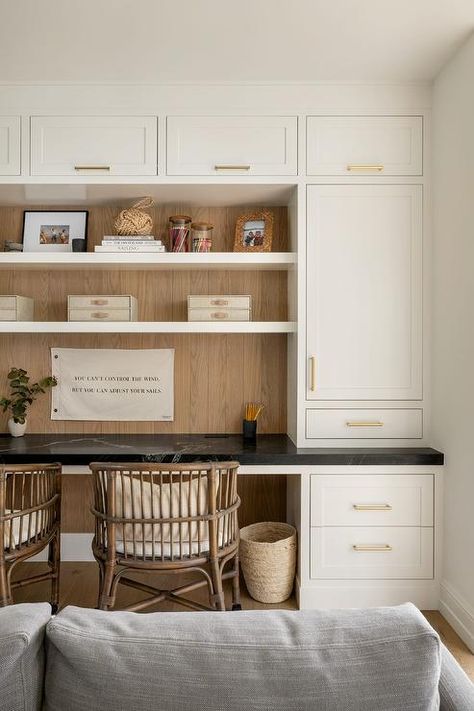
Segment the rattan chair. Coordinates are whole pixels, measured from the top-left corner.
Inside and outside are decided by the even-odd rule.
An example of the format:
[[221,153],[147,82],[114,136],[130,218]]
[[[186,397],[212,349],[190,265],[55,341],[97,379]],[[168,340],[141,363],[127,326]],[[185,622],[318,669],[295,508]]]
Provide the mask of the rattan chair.
[[[59,601],[60,547],[61,468],[61,464],[33,464],[0,467],[0,540],[2,544],[0,551],[0,607],[13,604],[12,591],[17,588],[51,579],[51,604],[55,613],[58,609]],[[17,564],[37,554],[48,546],[48,558],[49,571],[44,573],[12,582],[11,578],[13,570]]]
[[[239,570],[238,550],[239,536],[237,513],[240,501],[237,491],[238,462],[219,463],[196,463],[184,465],[92,463],[94,494],[95,535],[92,546],[94,555],[99,565],[99,608],[105,610],[114,608],[118,583],[149,593],[149,597],[124,609],[136,611],[167,599],[196,610],[225,609],[222,580],[232,578],[232,609],[240,609]],[[194,571],[199,578],[194,582],[171,589],[162,590],[124,576],[125,571],[149,571],[168,574]],[[209,596],[209,607],[190,600],[183,595],[207,585]],[[227,563],[231,563],[230,569],[224,572]]]

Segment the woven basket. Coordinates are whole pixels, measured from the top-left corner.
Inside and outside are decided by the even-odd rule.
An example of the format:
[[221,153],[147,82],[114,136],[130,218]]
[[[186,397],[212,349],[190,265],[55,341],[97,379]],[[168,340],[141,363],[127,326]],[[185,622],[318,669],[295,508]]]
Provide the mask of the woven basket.
[[296,539],[296,531],[294,527],[285,523],[261,522],[244,527],[240,532],[240,557],[242,570],[248,591],[252,598],[262,603],[278,603],[284,601],[291,595],[295,576],[297,544]]

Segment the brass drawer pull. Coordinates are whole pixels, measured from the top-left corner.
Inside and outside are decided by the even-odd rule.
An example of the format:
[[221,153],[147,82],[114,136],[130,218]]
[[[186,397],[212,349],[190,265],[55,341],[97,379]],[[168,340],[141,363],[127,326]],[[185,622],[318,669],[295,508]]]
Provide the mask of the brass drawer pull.
[[104,171],[110,171],[112,167],[105,165],[76,165],[78,166],[74,166],[74,170],[79,172],[80,171],[93,171],[97,170]]
[[90,301],[92,305],[103,306],[109,304],[108,299],[94,299]]
[[229,317],[229,314],[226,312],[213,312],[215,313],[211,313],[211,318],[216,319],[225,319]]
[[389,504],[353,504],[353,509],[357,511],[391,511],[393,507]]
[[347,171],[352,172],[363,172],[367,171],[374,172],[381,172],[385,169],[383,165],[363,165],[351,164],[347,166]]
[[389,552],[393,550],[391,545],[387,544],[355,544],[352,546],[354,551],[361,552]]
[[384,423],[380,421],[346,421],[346,423],[345,423],[347,427],[383,427]]
[[91,317],[94,318],[101,319],[109,317],[109,313],[107,312],[93,312],[95,313],[91,313]]
[[224,164],[220,165],[215,165],[214,168],[216,171],[223,170],[229,170],[250,171],[251,167],[250,165],[239,165]]
[[211,305],[220,306],[227,306],[228,304],[228,300],[220,299],[214,299],[216,300],[211,300]]
[[310,359],[310,370],[311,382],[310,389],[312,392],[316,391],[316,358],[317,357],[313,356]]

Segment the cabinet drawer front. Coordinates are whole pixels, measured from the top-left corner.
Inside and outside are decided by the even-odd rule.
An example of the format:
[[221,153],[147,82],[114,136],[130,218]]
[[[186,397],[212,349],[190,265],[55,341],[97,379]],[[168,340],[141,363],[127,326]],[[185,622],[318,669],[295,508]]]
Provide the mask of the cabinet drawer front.
[[157,121],[156,117],[110,116],[99,117],[93,116],[70,117],[58,116],[32,117],[31,122],[31,175],[100,175],[157,175]]
[[68,314],[68,321],[98,321],[133,321],[131,309],[119,309],[93,308],[91,309],[69,309]]
[[68,308],[86,308],[99,309],[122,308],[120,309],[130,308],[132,301],[132,297],[128,296],[111,296],[103,295],[81,296],[72,295],[68,297]]
[[307,117],[307,175],[344,175],[349,176],[372,175],[422,175],[422,117],[343,117]]
[[175,175],[295,175],[297,171],[297,117],[237,116],[168,116],[167,121],[167,174]]
[[243,295],[189,295],[188,298],[188,308],[209,308],[214,309],[218,308],[251,309],[251,296]]
[[431,579],[433,575],[433,528],[425,527],[322,527],[311,529],[311,577],[322,579]]
[[423,409],[306,409],[306,435],[308,439],[420,439],[423,435]]
[[0,116],[0,175],[20,175],[21,170],[20,161],[20,118],[16,116]]
[[188,310],[188,321],[250,321],[250,311],[247,309],[231,309],[220,307],[214,307],[211,309],[201,308]]
[[311,526],[433,526],[433,475],[312,475],[311,480]]
[[0,296],[0,320],[7,321],[13,320],[20,321],[32,321],[34,314],[34,300],[29,297],[24,297],[13,295],[8,295],[4,296]]
[[17,297],[13,295],[9,296],[0,296],[0,309],[16,310],[17,301]]

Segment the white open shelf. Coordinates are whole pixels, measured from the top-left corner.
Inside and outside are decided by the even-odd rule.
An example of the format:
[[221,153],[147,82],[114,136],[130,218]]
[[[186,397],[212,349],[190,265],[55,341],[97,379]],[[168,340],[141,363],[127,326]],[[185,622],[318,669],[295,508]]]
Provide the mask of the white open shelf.
[[250,253],[228,252],[193,253],[174,253],[170,252],[157,254],[143,253],[94,253],[90,252],[78,253],[63,252],[59,253],[32,253],[10,252],[0,254],[0,270],[13,269],[43,269],[52,270],[87,269],[174,270],[204,269],[237,270],[278,270],[283,271],[291,268],[296,264],[297,254],[289,252]]
[[296,322],[251,321],[215,322],[152,322],[143,321],[139,322],[75,322],[9,321],[0,323],[0,333],[63,333],[67,334],[88,333],[135,333],[139,334],[150,333],[249,333],[292,333],[296,331]]

